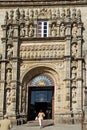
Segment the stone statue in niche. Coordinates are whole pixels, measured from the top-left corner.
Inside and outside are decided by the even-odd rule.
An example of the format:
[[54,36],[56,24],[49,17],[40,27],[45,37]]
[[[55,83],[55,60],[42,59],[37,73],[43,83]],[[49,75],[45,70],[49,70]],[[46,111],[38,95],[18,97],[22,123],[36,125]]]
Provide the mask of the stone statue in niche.
[[75,40],[77,37],[77,31],[78,29],[76,24],[74,22],[72,29],[72,36]]
[[65,26],[63,22],[60,27],[60,36],[63,37],[65,36]]
[[13,55],[13,46],[12,48],[9,44],[8,46],[7,51],[7,58],[10,59]]
[[6,95],[7,105],[10,105],[11,103],[11,90],[8,89]]
[[29,37],[33,37],[34,35],[34,29],[32,24],[30,24],[29,29]]
[[55,22],[54,24],[53,22],[51,31],[52,37],[55,37],[57,34],[57,28]]
[[71,11],[70,13],[70,8],[68,8],[66,14],[67,17],[70,17]]
[[76,88],[73,88],[72,91],[72,99],[73,103],[76,103],[76,96],[77,98]]
[[20,13],[20,23],[24,23],[25,13],[26,12],[22,9]]
[[10,80],[11,82],[12,76],[11,69],[9,69],[8,68],[6,77],[7,79],[7,84],[10,85]]
[[65,10],[66,9],[62,8],[62,11],[61,16],[63,20],[65,17]]
[[76,10],[77,9],[73,8],[72,13],[72,19],[75,20],[76,18]]
[[7,24],[8,20],[8,12],[6,11],[4,22],[4,24]]
[[31,9],[30,11],[29,9],[29,15],[30,19],[33,19],[34,13],[35,12]]
[[23,25],[23,24],[19,27],[21,28],[20,31],[20,35],[21,37],[25,37],[25,29]]
[[12,26],[9,26],[8,33],[7,32],[8,38],[12,38],[13,36],[14,30]]
[[17,23],[18,24],[20,16],[20,12],[18,7],[17,10],[15,12],[15,23]]
[[72,79],[76,79],[76,67],[73,67],[72,70]]
[[34,18],[37,19],[38,17],[38,10],[36,10],[38,9],[34,10]]
[[77,44],[73,44],[72,47],[72,56],[76,57],[77,55]]

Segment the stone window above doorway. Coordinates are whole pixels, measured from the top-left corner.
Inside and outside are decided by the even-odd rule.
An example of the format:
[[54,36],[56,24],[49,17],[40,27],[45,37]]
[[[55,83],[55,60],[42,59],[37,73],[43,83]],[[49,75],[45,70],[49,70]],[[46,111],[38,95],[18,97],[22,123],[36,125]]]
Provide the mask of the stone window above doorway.
[[37,37],[48,37],[48,22],[46,21],[38,21],[37,26]]

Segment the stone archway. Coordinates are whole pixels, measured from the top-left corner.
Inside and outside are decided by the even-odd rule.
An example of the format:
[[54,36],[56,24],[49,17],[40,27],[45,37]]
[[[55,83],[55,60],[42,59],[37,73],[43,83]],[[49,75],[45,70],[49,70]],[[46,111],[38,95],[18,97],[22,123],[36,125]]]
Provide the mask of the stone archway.
[[[42,91],[50,93],[47,91],[50,91],[52,100],[52,108],[51,117],[49,117],[53,119],[54,117],[54,94],[55,84],[56,84],[55,82],[57,81],[55,77],[57,76],[54,76],[58,73],[57,72],[51,68],[44,66],[45,67],[41,66],[40,66],[32,69],[29,70],[31,71],[27,71],[27,72],[22,80],[21,95],[20,93],[21,97],[21,104],[19,105],[21,109],[21,111],[25,111],[26,115],[27,115],[27,119],[29,120],[31,119],[29,115],[30,115],[29,107],[31,96],[31,92],[38,90],[39,92]],[[39,80],[35,80],[35,78],[37,79]],[[47,114],[46,117],[47,119]],[[39,82],[36,82],[37,81]]]

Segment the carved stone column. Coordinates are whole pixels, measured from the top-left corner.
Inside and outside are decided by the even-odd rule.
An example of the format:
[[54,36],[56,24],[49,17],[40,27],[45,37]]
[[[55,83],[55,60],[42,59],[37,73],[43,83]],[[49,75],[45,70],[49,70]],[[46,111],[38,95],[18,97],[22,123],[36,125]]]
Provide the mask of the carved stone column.
[[78,108],[77,109],[81,111],[83,106],[82,103],[83,98],[82,97],[83,83],[82,84],[83,80],[82,73],[83,72],[82,67],[82,60],[79,60],[78,63],[77,76],[77,102],[78,106],[77,104]]
[[6,75],[5,77],[6,71],[6,62],[7,64],[6,55],[6,25],[3,25],[2,27],[3,31],[3,35],[2,42],[3,46],[2,44],[3,49],[2,52],[3,55],[2,56],[1,69],[1,78],[0,91],[0,110],[1,114],[0,112],[1,116],[3,116],[1,115],[6,113],[6,104],[3,102],[6,102],[6,90],[5,92],[6,88],[6,78],[5,80]]
[[78,52],[77,56],[78,62],[77,75],[77,109],[81,111],[82,111],[83,107],[83,93],[82,95],[83,89],[83,64],[82,51],[82,43],[83,45],[82,40],[82,24],[79,24],[78,27],[78,34],[77,32],[78,38],[78,42],[77,40],[78,45],[78,49],[77,54]]
[[18,42],[19,44],[19,40],[18,36],[19,38],[18,34],[17,36],[19,30],[18,25],[14,25],[16,26],[14,27],[16,32],[17,32],[16,36],[13,38],[13,56],[12,60],[13,66],[12,79],[12,83],[14,96],[14,100],[12,102],[13,107],[12,105],[13,109],[13,111],[14,115],[16,111],[17,112],[19,105],[18,106],[19,102],[19,94],[18,81],[18,75],[19,71],[18,66],[19,59],[18,54],[19,56],[18,52],[19,54],[19,47]]
[[66,32],[65,36],[66,34],[66,39],[65,52],[65,67],[66,65],[65,70],[65,75],[66,73],[65,77],[66,87],[66,91],[68,92],[68,96],[70,100],[68,102],[68,108],[70,111],[71,107],[71,100],[70,102],[71,98],[70,95],[71,97],[71,87],[70,89],[71,85],[71,82],[70,77],[71,79],[70,75],[71,69],[71,51],[70,53],[71,49],[70,50],[71,46],[71,32],[70,34],[71,30],[70,32],[71,28],[71,26],[72,25],[68,24],[66,26]]
[[2,62],[1,65],[1,78],[0,91],[0,111],[1,113],[0,114],[5,114],[6,112],[6,105],[4,103],[6,100],[6,96],[5,98],[6,93],[5,89],[6,91],[5,86],[6,82],[5,81],[5,75],[6,71],[5,70],[6,66],[6,62]]

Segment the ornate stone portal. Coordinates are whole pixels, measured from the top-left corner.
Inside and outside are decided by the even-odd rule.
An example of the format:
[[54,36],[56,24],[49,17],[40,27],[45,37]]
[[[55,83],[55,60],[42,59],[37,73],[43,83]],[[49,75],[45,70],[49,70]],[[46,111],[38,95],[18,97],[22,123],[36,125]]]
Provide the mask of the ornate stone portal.
[[[52,107],[53,111],[53,117],[55,122],[62,122],[60,121],[72,122],[72,115],[75,121],[82,119],[78,116],[81,116],[83,107],[82,102],[83,80],[83,64],[84,60],[82,56],[82,49],[83,41],[82,36],[83,24],[81,18],[81,14],[80,10],[76,10],[75,8],[71,10],[68,8],[64,9],[54,8],[36,8],[30,9],[25,10],[21,9],[12,10],[6,13],[4,21],[4,25],[2,25],[3,33],[2,44],[3,42],[3,52],[1,64],[1,83],[2,97],[0,103],[3,97],[5,103],[0,107],[1,115],[7,113],[15,118],[17,112],[24,112],[27,116],[28,103],[29,105],[28,96],[28,88],[32,79],[38,75],[49,75],[54,82],[54,102]],[[44,38],[37,35],[37,29],[38,21],[48,21],[48,36]]]

